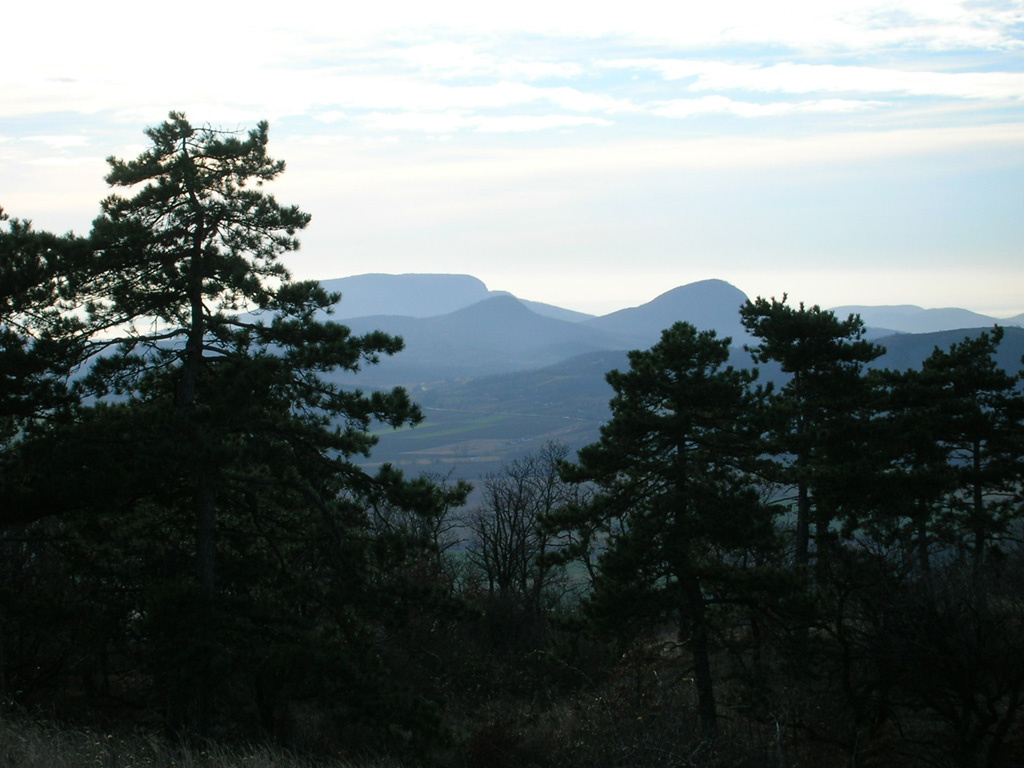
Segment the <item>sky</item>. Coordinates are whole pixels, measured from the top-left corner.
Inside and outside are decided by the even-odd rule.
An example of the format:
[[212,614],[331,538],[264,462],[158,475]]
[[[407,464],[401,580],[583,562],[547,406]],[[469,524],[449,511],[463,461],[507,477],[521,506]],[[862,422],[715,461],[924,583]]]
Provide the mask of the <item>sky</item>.
[[143,131],[179,109],[195,124],[235,130],[270,121],[270,154],[288,165],[268,191],[313,215],[299,251],[285,260],[296,279],[328,279],[366,273],[464,273],[523,298],[597,314],[640,304],[680,285],[708,278],[725,279],[751,296],[775,296],[822,306],[897,304],[966,308],[1004,318],[1024,311],[1024,2],[999,0],[801,0],[689,2],[448,2],[275,2],[77,3],[25,0],[4,12],[5,40],[0,49],[0,207],[42,230],[86,233],[106,194],[106,157],[133,158],[148,147]]

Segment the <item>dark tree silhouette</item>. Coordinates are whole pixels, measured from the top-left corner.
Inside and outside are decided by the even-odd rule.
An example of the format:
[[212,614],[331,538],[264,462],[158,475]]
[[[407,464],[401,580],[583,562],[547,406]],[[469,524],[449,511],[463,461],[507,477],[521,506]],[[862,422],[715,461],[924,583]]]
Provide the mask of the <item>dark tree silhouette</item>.
[[771,538],[772,520],[747,472],[758,445],[746,431],[757,408],[750,385],[755,374],[727,367],[729,339],[717,339],[714,332],[698,332],[690,324],[678,323],[662,333],[661,340],[649,350],[630,352],[630,371],[611,371],[606,378],[614,390],[611,420],[601,428],[601,440],[580,450],[577,464],[565,466],[564,475],[568,480],[593,482],[598,490],[590,504],[566,510],[558,521],[568,529],[599,530],[605,539],[589,609],[596,621],[621,632],[671,619],[677,622],[679,641],[691,650],[703,737],[714,740],[719,729],[711,663],[709,610],[716,598],[728,592],[736,556]]
[[789,379],[774,398],[771,453],[777,457],[776,480],[796,490],[796,522],[795,563],[805,566],[810,560],[810,529],[813,521],[819,571],[827,566],[829,531],[844,491],[858,479],[843,471],[860,456],[858,415],[867,404],[868,389],[863,379],[864,365],[882,355],[884,349],[863,339],[864,324],[855,314],[842,321],[818,306],[788,305],[785,294],[781,300],[759,298],[740,307],[741,323],[759,342],[748,348],[757,363],[777,362]]

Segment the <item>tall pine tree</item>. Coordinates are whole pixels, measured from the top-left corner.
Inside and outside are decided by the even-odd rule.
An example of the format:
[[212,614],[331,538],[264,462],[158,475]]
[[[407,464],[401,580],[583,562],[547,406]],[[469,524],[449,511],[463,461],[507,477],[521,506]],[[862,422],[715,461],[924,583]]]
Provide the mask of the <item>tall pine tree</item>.
[[1024,478],[1024,402],[1020,382],[1024,372],[1012,374],[1002,369],[996,361],[996,353],[1004,335],[1003,328],[997,327],[954,344],[947,350],[936,349],[923,363],[920,377],[933,402],[938,441],[946,453],[947,461],[954,474],[954,491],[948,498],[945,521],[956,539],[965,545],[974,582],[978,582],[984,572],[990,551],[1006,536],[1017,536],[1011,525],[1022,517],[1021,483]]
[[812,521],[818,569],[823,571],[828,566],[829,528],[836,517],[845,491],[861,482],[855,471],[866,439],[864,411],[869,405],[869,388],[864,378],[864,366],[884,353],[884,348],[864,340],[864,323],[854,314],[843,320],[817,306],[790,306],[785,295],[781,300],[759,298],[745,304],[740,311],[742,324],[758,341],[748,349],[757,363],[777,363],[788,379],[772,400],[772,454],[776,456],[775,480],[796,490],[795,562],[799,565],[809,564]]
[[598,489],[589,505],[568,508],[558,521],[565,529],[602,533],[605,548],[599,559],[589,611],[598,623],[619,630],[651,626],[667,620],[677,623],[680,642],[690,649],[703,737],[714,740],[719,728],[711,659],[711,609],[717,598],[735,592],[739,557],[772,539],[772,521],[748,472],[758,451],[757,431],[749,432],[757,408],[752,384],[754,373],[727,367],[729,339],[717,339],[713,331],[699,332],[688,323],[677,323],[663,333],[660,341],[649,350],[629,353],[630,370],[610,372],[606,377],[616,394],[611,401],[612,419],[602,427],[600,440],[580,450],[577,463],[564,469],[567,480],[593,482]]
[[[239,646],[228,647],[230,618],[247,603],[239,598],[263,579],[261,574],[244,575],[246,541],[263,541],[262,556],[281,563],[283,577],[290,578],[287,555],[296,540],[319,542],[316,557],[330,558],[334,595],[343,594],[345,577],[354,594],[368,581],[360,572],[369,508],[383,498],[397,498],[403,507],[429,509],[435,504],[430,487],[411,485],[389,467],[373,476],[354,463],[375,445],[374,426],[416,424],[422,416],[403,389],[369,393],[345,389],[331,381],[332,372],[352,371],[401,350],[402,340],[381,333],[353,336],[347,327],[323,319],[337,299],[312,282],[291,282],[280,257],[299,248],[297,234],[311,218],[296,207],[282,205],[262,188],[285,169],[267,154],[268,128],[264,122],[244,135],[193,126],[182,114],[173,112],[165,123],[145,131],[153,146],[133,161],[110,158],[109,184],[131,193],[107,197],[92,232],[92,257],[77,282],[92,334],[90,365],[78,387],[96,404],[82,414],[78,454],[88,476],[104,478],[113,491],[105,506],[119,505],[123,514],[150,514],[178,538],[166,546],[166,587],[143,612],[156,649],[171,642],[194,667],[168,681],[168,692],[180,681],[192,678],[192,688],[178,691],[167,706],[173,727],[208,729],[214,720],[216,697]],[[191,561],[192,579],[180,572],[182,560]]]

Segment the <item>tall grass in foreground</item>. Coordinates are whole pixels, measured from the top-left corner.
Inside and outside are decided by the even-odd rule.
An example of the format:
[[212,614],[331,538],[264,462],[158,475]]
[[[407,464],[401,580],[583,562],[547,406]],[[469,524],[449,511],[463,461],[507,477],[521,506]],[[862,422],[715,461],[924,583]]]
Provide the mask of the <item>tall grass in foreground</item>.
[[0,768],[399,768],[395,763],[358,763],[312,760],[284,750],[254,745],[238,747],[213,744],[175,746],[156,735],[112,735],[90,730],[66,728],[48,723],[19,719],[8,720],[0,717]]

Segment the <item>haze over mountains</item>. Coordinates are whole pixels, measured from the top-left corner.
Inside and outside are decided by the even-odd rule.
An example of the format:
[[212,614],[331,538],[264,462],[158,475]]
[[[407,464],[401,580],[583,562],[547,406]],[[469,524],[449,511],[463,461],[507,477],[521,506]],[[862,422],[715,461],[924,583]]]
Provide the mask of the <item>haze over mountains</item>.
[[[740,348],[750,340],[740,322],[738,309],[749,297],[726,281],[706,280],[674,288],[642,305],[597,317],[520,299],[507,292],[489,290],[481,280],[468,275],[413,274],[405,275],[368,274],[322,282],[325,288],[343,294],[333,316],[359,333],[381,330],[404,337],[406,349],[402,354],[361,372],[358,379],[365,384],[414,384],[462,379],[540,368],[593,352],[647,348],[658,341],[662,330],[682,319],[702,330],[713,329]],[[1005,321],[960,309],[928,309],[908,306],[852,306],[835,308],[837,316],[859,313],[869,328],[869,337],[878,340],[894,334],[937,333],[1003,325],[1024,325],[1024,315]],[[927,345],[926,354],[943,339],[937,338]],[[903,341],[902,350],[915,346]]]
[[[648,348],[659,340],[661,331],[680,319],[733,338],[733,366],[752,365],[743,344],[750,341],[740,323],[738,310],[748,296],[722,280],[708,280],[674,288],[643,305],[596,317],[519,299],[508,292],[489,290],[482,281],[467,275],[412,274],[408,275],[364,275],[321,282],[326,289],[344,294],[332,317],[359,333],[381,330],[404,337],[405,351],[338,380],[341,384],[362,387],[407,386],[427,417],[415,430],[383,431],[372,462],[386,461],[410,471],[466,478],[476,483],[507,461],[555,440],[575,450],[597,439],[612,393],[604,378],[607,371],[628,366],[627,350]],[[998,360],[1006,369],[1019,370],[1024,346],[1024,316],[1001,320],[958,309],[927,309],[910,306],[852,306],[835,308],[837,316],[859,313],[869,327],[868,336],[888,350],[874,365],[898,369],[918,366],[937,347],[944,348],[999,323],[1007,329]],[[780,379],[779,371],[764,366],[761,379]]]
[[[538,368],[591,352],[649,347],[659,339],[662,330],[682,318],[703,329],[713,328],[741,344],[746,338],[739,322],[738,309],[747,296],[724,281],[712,280],[676,288],[646,304],[599,317],[595,317],[518,299],[507,292],[488,291],[482,282],[468,276],[410,275],[406,276],[362,276],[324,282],[324,287],[343,293],[335,316],[358,333],[381,330],[404,337],[406,349],[402,354],[360,374],[362,382],[396,381],[411,383],[464,378]],[[377,307],[378,312],[358,317],[358,311]],[[354,306],[344,308],[350,297]]]
[[[422,318],[446,314],[493,297],[513,295],[508,292],[489,290],[481,280],[470,275],[425,273],[395,275],[374,273],[321,281],[325,290],[343,293],[343,301],[336,306],[334,318],[343,319],[374,315],[399,315]],[[585,314],[537,302],[519,300],[537,314],[567,320],[582,320],[591,316]]]
[[959,308],[926,309],[913,305],[879,306],[860,306],[852,305],[832,308],[837,316],[844,317],[850,314],[858,314],[869,328],[872,336],[887,335],[894,333],[907,333],[914,334],[953,330],[977,328],[990,328],[996,324],[1007,326],[1024,326],[1024,314],[1006,319],[1000,319]]

